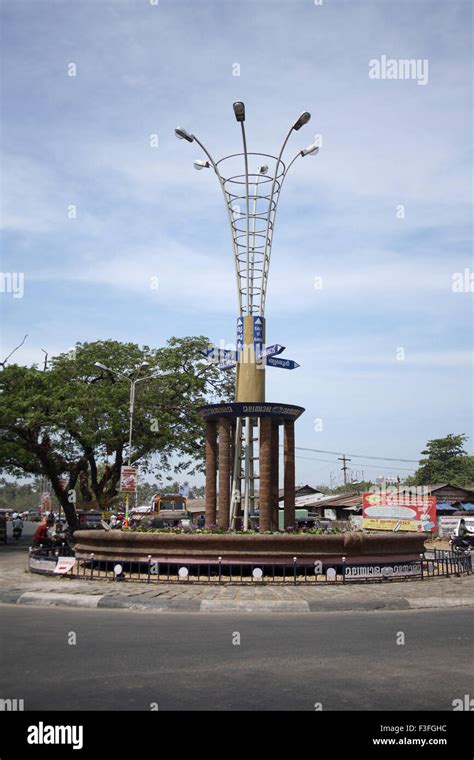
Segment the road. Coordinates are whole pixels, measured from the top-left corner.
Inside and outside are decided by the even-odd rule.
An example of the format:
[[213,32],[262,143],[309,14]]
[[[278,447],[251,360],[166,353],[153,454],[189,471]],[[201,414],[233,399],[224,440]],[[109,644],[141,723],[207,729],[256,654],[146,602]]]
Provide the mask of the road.
[[150,703],[157,703],[160,710],[314,710],[317,702],[325,710],[452,710],[452,700],[473,694],[472,663],[472,611],[460,608],[448,610],[323,613],[303,615],[218,615],[24,607],[2,606],[0,616],[1,653],[0,697],[25,699],[25,710],[150,710]]

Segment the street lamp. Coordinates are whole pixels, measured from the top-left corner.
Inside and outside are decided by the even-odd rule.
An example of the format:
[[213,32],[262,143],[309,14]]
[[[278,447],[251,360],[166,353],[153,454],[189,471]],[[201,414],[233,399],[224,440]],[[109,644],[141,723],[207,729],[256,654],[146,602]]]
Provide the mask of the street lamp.
[[178,126],[175,130],[175,135],[180,139],[184,139],[188,141],[189,142],[193,142],[194,140],[194,136],[192,135],[184,129]]
[[236,118],[237,122],[244,122],[245,120],[245,107],[244,103],[239,101],[234,103],[233,106],[234,113]]
[[[239,153],[234,153],[215,160],[202,142],[193,134],[178,126],[175,130],[176,137],[198,144],[205,155],[205,159],[192,162],[196,171],[212,167],[220,185],[229,221],[237,288],[240,338],[237,339],[237,402],[263,402],[265,367],[259,356],[265,333],[265,302],[276,213],[283,183],[296,158],[316,154],[320,148],[315,143],[298,151],[286,166],[283,160],[283,155],[290,137],[310,121],[311,115],[307,110],[292,121],[277,155],[248,151],[245,126],[246,116],[245,104],[241,101],[233,102],[234,117],[240,126],[243,150]],[[242,441],[243,418],[238,417],[236,422],[234,467],[231,494],[240,493],[236,485],[242,481],[244,488],[244,529],[248,529],[250,504],[254,498],[254,467],[253,442],[256,438],[252,435],[253,424],[251,417],[245,417],[245,446]],[[253,329],[253,340],[246,340],[250,347],[250,362],[243,359],[244,334],[248,336]],[[232,496],[230,510],[231,525],[235,521],[237,499]],[[230,361],[223,369],[233,365]],[[241,166],[234,170],[237,161]]]
[[311,118],[311,114],[308,112],[303,112],[298,118],[295,122],[292,127],[293,130],[297,131],[303,126],[307,123],[308,123]]
[[[155,379],[173,374],[172,371],[159,372],[159,370],[155,370],[150,374],[144,377],[137,377],[133,379],[127,374],[109,367],[100,362],[95,362],[94,366],[106,371],[117,375],[121,378],[127,380],[130,384],[129,415],[129,430],[128,453],[127,464],[131,467],[132,438],[135,401],[135,388],[138,383],[151,379]],[[126,510],[125,517],[128,526],[129,514],[129,496],[126,492]],[[150,367],[149,362],[145,361],[138,366],[138,371]]]

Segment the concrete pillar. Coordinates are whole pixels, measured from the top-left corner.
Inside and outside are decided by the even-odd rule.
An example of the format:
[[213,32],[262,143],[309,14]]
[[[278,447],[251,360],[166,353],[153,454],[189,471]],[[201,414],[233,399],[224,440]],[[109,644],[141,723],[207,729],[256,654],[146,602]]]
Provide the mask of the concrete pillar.
[[259,465],[260,469],[259,486],[259,532],[271,530],[272,487],[272,480],[271,476],[272,468],[272,420],[268,417],[262,417],[260,423],[260,460]]
[[216,487],[217,465],[217,426],[215,421],[206,421],[206,438],[205,442],[206,456],[206,483],[205,494],[206,498],[205,503],[205,526],[209,527],[216,524]]
[[285,530],[291,526],[295,526],[295,445],[294,420],[286,420],[284,423],[284,526]]
[[278,422],[273,422],[271,436],[272,434],[271,447],[271,479],[272,483],[271,490],[271,530],[278,530],[279,514],[279,427]]
[[219,474],[218,513],[218,524],[221,529],[229,529],[230,490],[231,458],[231,437],[230,433],[231,427],[230,420],[226,418],[220,418],[218,425]]
[[[254,322],[252,316],[244,316],[244,347],[237,366],[237,375],[236,402],[256,403],[265,401],[265,361],[257,361],[254,349]],[[257,317],[261,320],[262,326],[262,345],[265,346],[265,319],[262,317]]]

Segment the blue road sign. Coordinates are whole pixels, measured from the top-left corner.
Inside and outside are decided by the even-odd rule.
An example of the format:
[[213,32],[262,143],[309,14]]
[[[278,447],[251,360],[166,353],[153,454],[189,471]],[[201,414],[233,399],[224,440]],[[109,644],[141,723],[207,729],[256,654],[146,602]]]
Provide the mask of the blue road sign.
[[275,345],[268,346],[263,349],[260,354],[260,358],[273,356],[281,353],[287,348],[279,344],[273,344]]
[[263,349],[263,319],[259,316],[253,316],[253,327],[254,349],[255,353],[257,357],[260,357]]
[[294,369],[299,367],[300,365],[296,362],[292,360],[279,358],[268,357],[266,361],[267,365],[288,369]]
[[218,369],[223,370],[227,370],[232,369],[236,367],[236,362],[234,361],[231,361],[227,362],[221,362],[217,364]]
[[244,319],[241,315],[237,320],[237,342],[236,340],[237,348],[237,353],[239,356],[242,352],[244,343],[243,344],[244,338]]

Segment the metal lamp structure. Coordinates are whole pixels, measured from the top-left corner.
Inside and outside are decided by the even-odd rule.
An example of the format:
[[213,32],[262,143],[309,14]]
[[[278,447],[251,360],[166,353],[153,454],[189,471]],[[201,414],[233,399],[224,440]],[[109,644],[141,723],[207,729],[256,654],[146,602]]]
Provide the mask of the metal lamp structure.
[[[229,223],[237,289],[238,310],[236,352],[214,347],[204,352],[209,361],[217,361],[221,370],[236,368],[236,404],[256,404],[265,402],[265,367],[269,365],[293,370],[300,365],[292,360],[274,357],[284,351],[284,347],[277,344],[265,347],[265,306],[276,214],[284,181],[296,158],[318,153],[320,147],[314,143],[299,151],[285,164],[283,155],[293,132],[299,131],[312,118],[306,110],[291,124],[277,155],[248,151],[245,127],[245,104],[240,101],[233,103],[234,116],[240,126],[243,150],[215,160],[207,148],[195,135],[180,127],[175,130],[176,137],[199,145],[207,160],[194,160],[195,170],[213,169],[222,191]],[[259,439],[260,418],[243,415],[238,412],[235,417],[235,442],[233,446],[233,468],[229,520],[229,527],[236,527],[240,505],[243,500],[242,528],[247,530],[257,514],[255,489],[257,457],[254,456],[254,445]]]
[[[160,372],[156,369],[150,374],[146,376],[133,378],[125,373],[110,367],[100,362],[95,362],[94,366],[102,370],[116,375],[120,378],[126,380],[130,385],[129,410],[129,431],[128,444],[127,465],[130,467],[132,463],[132,440],[135,404],[136,390],[136,385],[140,382],[170,375],[173,372]],[[129,493],[125,493],[125,519],[128,527],[129,522]],[[138,367],[138,371],[149,368],[149,363],[145,361]]]

